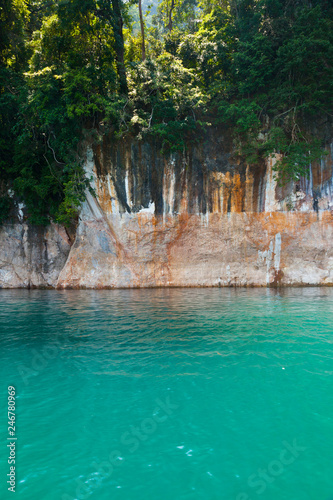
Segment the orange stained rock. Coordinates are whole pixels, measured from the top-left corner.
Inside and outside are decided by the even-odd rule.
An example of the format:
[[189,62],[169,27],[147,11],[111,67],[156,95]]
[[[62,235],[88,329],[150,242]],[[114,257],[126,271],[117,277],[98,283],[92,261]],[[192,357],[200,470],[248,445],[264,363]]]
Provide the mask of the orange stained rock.
[[231,186],[232,182],[231,179],[230,172],[228,172],[224,175],[223,182],[223,188],[222,186],[223,192],[223,208],[222,213],[227,213],[228,211],[228,205],[231,194]]
[[224,174],[221,172],[211,172],[210,180],[211,190],[212,213],[221,213],[223,208],[222,206],[223,192],[223,188]]
[[241,212],[242,210],[243,205],[244,187],[242,184],[241,180],[240,175],[239,173],[235,173],[233,177],[233,183],[231,197],[231,211],[234,212]]
[[244,211],[249,213],[254,211],[253,210],[253,191],[254,177],[252,173],[250,172],[250,168],[248,164],[246,170],[245,190],[245,194]]
[[313,186],[316,187],[321,187],[321,186],[332,178],[332,161],[330,157],[332,155],[328,155],[329,159],[322,164],[318,161],[313,164],[312,167],[312,178]]

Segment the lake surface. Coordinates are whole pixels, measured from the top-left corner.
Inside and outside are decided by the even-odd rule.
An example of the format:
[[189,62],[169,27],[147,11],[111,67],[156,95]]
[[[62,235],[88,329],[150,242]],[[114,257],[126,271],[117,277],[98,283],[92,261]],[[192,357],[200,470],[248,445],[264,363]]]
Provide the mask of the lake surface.
[[[0,498],[17,498],[27,500],[70,500],[75,499],[110,500],[333,500],[333,293],[332,289],[305,288],[284,290],[180,289],[90,291],[0,291],[0,343],[1,401],[0,428],[2,440],[0,468]],[[8,385],[16,388],[16,494],[7,491],[8,458],[6,401]]]

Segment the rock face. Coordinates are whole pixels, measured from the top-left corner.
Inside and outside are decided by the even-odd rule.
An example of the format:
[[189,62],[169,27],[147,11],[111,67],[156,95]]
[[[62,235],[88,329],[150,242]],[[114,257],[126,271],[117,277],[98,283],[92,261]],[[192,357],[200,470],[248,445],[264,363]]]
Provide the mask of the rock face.
[[14,288],[55,287],[61,270],[65,264],[70,250],[70,242],[65,229],[56,225],[52,225],[47,228],[42,228],[32,227],[26,224],[22,224],[16,223],[3,226],[0,232],[0,288]]
[[330,212],[323,212],[318,219],[316,214],[263,213],[259,214],[233,213],[229,215],[211,214],[206,217],[186,214],[163,218],[147,214],[118,216],[86,219],[80,223],[75,243],[71,250],[69,258],[58,280],[58,287],[91,287],[95,288],[110,287],[199,286],[251,286],[311,284],[333,284],[333,217]]
[[310,179],[301,179],[297,186],[291,183],[283,188],[279,187],[274,179],[274,159],[253,169],[241,164],[234,164],[219,137],[213,137],[211,141],[189,151],[186,156],[176,154],[164,160],[152,146],[132,143],[110,144],[105,140],[101,147],[87,157],[87,171],[94,174],[96,198],[89,195],[82,212],[75,241],[66,264],[59,277],[57,287],[94,287],[215,286],[260,286],[333,284],[333,246],[332,151],[321,164],[312,166]]
[[274,158],[251,169],[245,164],[234,162],[223,137],[213,134],[202,145],[190,148],[186,154],[175,154],[164,158],[154,144],[125,141],[111,144],[105,137],[102,144],[93,151],[87,150],[86,173],[94,178],[96,197],[89,194],[82,210],[74,244],[71,248],[64,229],[52,225],[42,234],[33,234],[34,229],[21,225],[4,227],[0,234],[1,250],[0,286],[55,286],[59,288],[95,288],[181,286],[248,286],[327,285],[333,284],[333,201],[332,148],[328,147],[328,154],[320,164],[312,165],[310,178],[280,188],[274,179]]

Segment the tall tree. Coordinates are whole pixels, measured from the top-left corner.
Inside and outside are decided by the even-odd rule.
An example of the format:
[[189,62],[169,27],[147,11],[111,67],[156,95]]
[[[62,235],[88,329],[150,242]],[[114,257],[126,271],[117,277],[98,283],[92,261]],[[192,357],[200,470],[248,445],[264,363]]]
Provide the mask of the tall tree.
[[168,13],[168,25],[167,25],[169,32],[171,32],[173,27],[173,20],[172,15],[173,17],[173,11],[175,7],[175,0],[171,0],[171,4],[170,9]]
[[117,68],[119,79],[119,85],[121,94],[127,95],[128,93],[127,76],[126,78],[125,59],[124,54],[125,52],[124,47],[123,26],[123,22],[121,4],[121,0],[111,0],[112,4],[113,16],[113,25],[115,41],[115,48],[116,56]]
[[142,60],[143,62],[146,58],[145,39],[144,23],[143,19],[142,4],[142,0],[139,0],[139,16],[140,20],[141,38],[142,56]]
[[193,33],[196,29],[196,25],[195,18],[197,13],[199,16],[198,5],[198,0],[161,0],[158,6],[157,11],[156,20],[160,25],[164,27],[164,31],[171,33],[176,28],[184,33]]

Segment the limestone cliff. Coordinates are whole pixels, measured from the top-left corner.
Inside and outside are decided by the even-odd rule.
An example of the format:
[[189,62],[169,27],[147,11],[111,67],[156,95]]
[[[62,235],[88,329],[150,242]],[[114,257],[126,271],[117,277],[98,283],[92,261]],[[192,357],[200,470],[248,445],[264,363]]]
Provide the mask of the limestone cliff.
[[93,288],[116,287],[193,286],[233,286],[316,285],[333,284],[333,197],[332,148],[328,146],[328,155],[320,164],[311,166],[311,177],[281,188],[274,182],[273,159],[251,168],[245,164],[235,162],[222,137],[212,134],[202,145],[190,147],[186,152],[163,156],[156,145],[127,140],[113,143],[105,138],[101,145],[87,152],[86,169],[88,175],[93,175],[96,198],[88,194],[81,213],[74,243],[72,247],[64,229],[54,226],[40,231],[21,224],[3,227],[0,234],[0,287],[33,286],[82,287]]
[[18,222],[14,224],[7,224],[2,227],[0,231],[0,288],[8,288],[55,287],[59,276],[60,271],[65,265],[70,249],[70,241],[66,232],[63,228],[56,225],[52,225],[47,228],[32,227],[27,224]]

